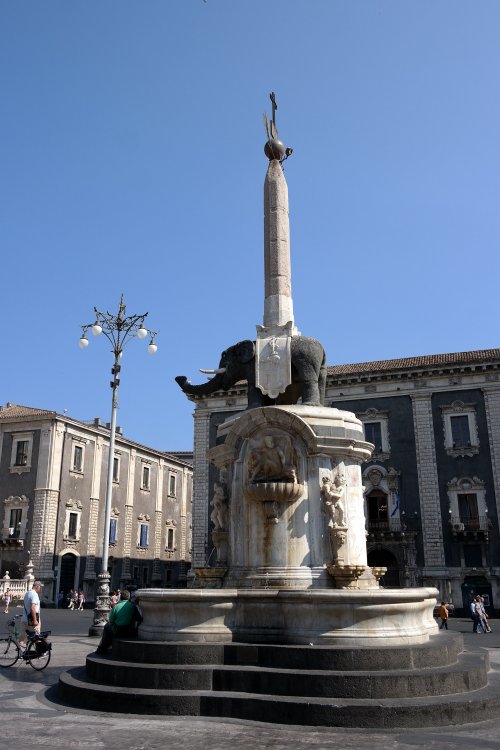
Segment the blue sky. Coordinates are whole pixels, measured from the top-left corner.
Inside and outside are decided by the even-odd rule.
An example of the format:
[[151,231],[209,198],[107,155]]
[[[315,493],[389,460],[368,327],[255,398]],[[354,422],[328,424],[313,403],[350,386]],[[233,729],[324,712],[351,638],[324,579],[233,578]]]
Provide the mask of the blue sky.
[[173,380],[178,373],[198,382],[198,368],[217,366],[221,349],[253,334],[263,315],[263,182],[266,169],[262,115],[269,107],[269,91],[277,92],[279,136],[295,150],[286,167],[290,201],[293,296],[296,322],[302,333],[318,337],[325,346],[330,364],[497,347],[500,220],[500,2],[449,0],[206,0],[25,1],[0,3],[0,77],[2,108],[0,123],[0,240],[2,251],[2,358],[0,400],[64,411],[77,419],[109,418],[111,356],[105,339],[95,339],[84,353],[77,347],[81,323],[92,322],[94,308],[115,310],[123,291],[129,313],[149,312],[150,327],[160,330],[157,356],[148,356],[145,342],[133,341],[123,358],[119,421],[128,437],[164,450],[190,450],[193,436],[192,407]]

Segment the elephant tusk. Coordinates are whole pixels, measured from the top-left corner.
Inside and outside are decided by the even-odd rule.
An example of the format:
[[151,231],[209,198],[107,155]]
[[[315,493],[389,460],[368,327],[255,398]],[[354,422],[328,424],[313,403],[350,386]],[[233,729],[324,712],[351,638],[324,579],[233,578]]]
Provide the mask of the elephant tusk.
[[226,372],[226,368],[218,368],[216,369],[199,369],[200,373],[207,374],[222,374]]

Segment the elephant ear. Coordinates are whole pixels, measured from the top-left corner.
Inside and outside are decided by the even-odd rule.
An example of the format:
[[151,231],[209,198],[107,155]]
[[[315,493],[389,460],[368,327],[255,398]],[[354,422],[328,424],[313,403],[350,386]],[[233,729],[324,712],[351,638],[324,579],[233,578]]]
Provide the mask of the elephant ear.
[[246,363],[250,362],[255,355],[255,351],[254,342],[250,340],[245,340],[235,345],[235,355],[237,359],[240,363]]

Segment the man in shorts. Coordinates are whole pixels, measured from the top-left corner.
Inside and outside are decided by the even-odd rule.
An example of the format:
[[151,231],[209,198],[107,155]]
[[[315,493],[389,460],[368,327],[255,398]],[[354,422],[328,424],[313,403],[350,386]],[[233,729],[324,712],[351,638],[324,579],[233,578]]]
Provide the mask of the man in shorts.
[[26,630],[33,631],[38,634],[40,633],[40,603],[39,594],[43,585],[39,580],[34,582],[31,590],[26,593],[24,597],[23,608],[24,610],[21,618],[20,627],[20,634],[19,641],[21,646],[25,647],[26,643]]

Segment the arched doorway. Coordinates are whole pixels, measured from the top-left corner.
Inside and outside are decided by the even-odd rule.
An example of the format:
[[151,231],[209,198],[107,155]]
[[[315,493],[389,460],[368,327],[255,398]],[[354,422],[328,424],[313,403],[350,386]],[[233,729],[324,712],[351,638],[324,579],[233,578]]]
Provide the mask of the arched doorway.
[[396,557],[389,550],[383,549],[377,549],[369,551],[367,557],[369,567],[386,567],[387,571],[384,576],[380,579],[380,584],[385,588],[396,588],[400,587],[399,568]]
[[64,594],[66,594],[77,585],[76,576],[76,571],[77,557],[71,553],[65,553],[60,560],[60,573],[59,590],[62,590]]

